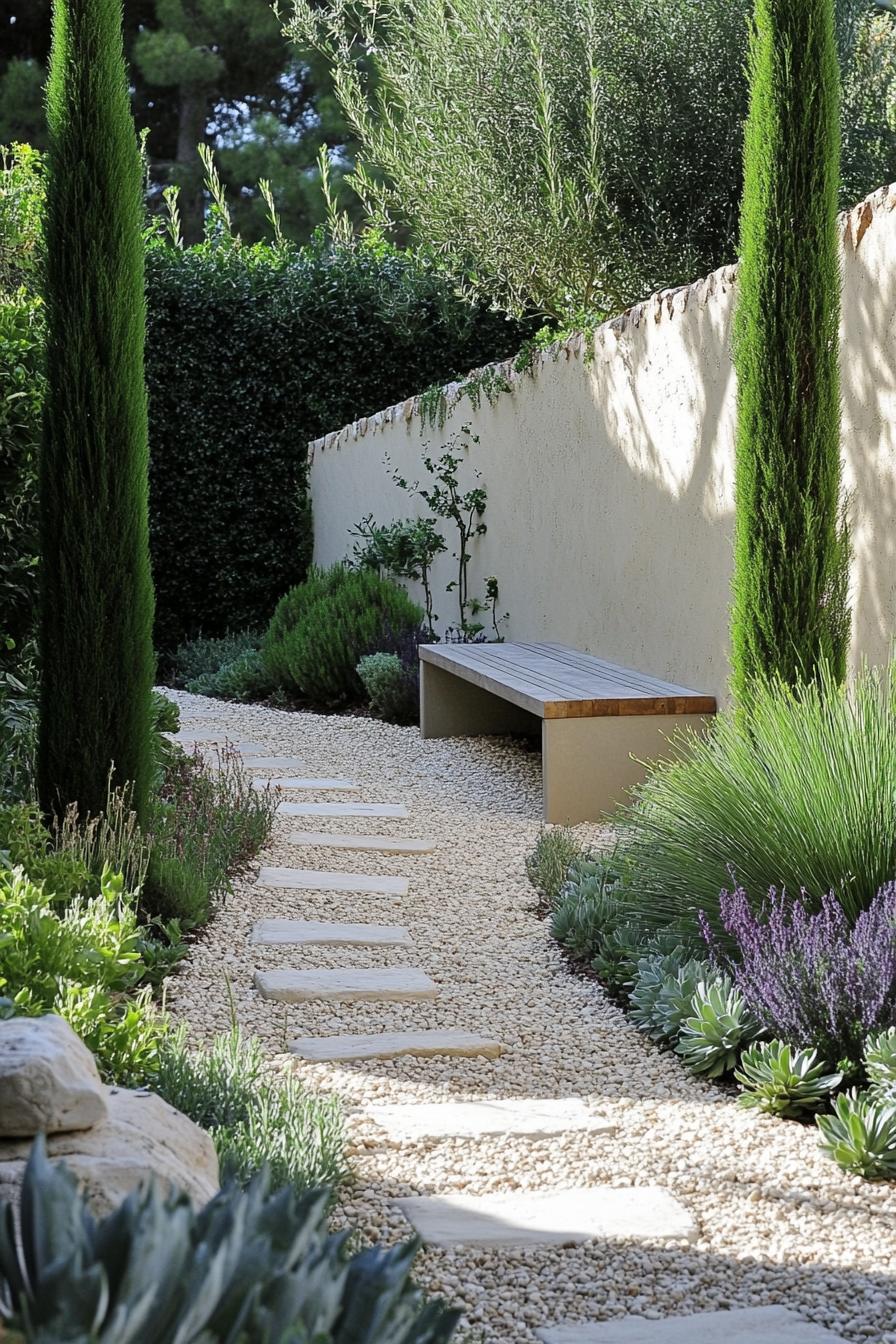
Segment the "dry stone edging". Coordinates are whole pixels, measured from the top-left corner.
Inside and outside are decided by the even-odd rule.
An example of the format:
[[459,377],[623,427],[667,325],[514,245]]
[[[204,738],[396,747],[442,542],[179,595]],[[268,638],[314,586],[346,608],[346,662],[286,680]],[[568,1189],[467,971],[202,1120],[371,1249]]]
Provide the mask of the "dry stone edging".
[[281,945],[377,946],[402,946],[413,945],[410,933],[405,928],[396,925],[356,924],[280,918],[269,918],[258,921],[254,926],[251,941],[256,944],[272,946]]
[[255,971],[255,987],[263,997],[287,1003],[299,1003],[318,1000],[330,1000],[344,1002],[376,1000],[399,1001],[436,998],[439,991],[434,981],[418,968],[387,968],[383,969],[330,969]]
[[300,1058],[310,1062],[346,1062],[376,1059],[391,1059],[406,1056],[425,1058],[441,1056],[498,1058],[505,1049],[502,1043],[471,1032],[438,1030],[425,1030],[416,1032],[386,1032],[375,1034],[354,1034],[299,1038],[290,1042],[289,1051]]
[[527,1246],[573,1245],[592,1240],[621,1239],[649,1241],[694,1241],[698,1230],[690,1213],[664,1188],[656,1186],[587,1187],[480,1195],[452,1194],[400,1198],[395,1203],[427,1246],[446,1248],[464,1246],[514,1247]]
[[462,1102],[372,1105],[364,1113],[392,1139],[400,1142],[444,1138],[473,1138],[509,1135],[543,1137],[575,1132],[587,1132],[609,1136],[618,1132],[616,1125],[590,1112],[580,1098],[569,1097],[558,1099],[520,1098]]
[[53,1134],[88,1130],[106,1120],[108,1113],[106,1092],[92,1054],[64,1019],[53,1013],[36,1018],[16,1017],[0,1023],[0,1138],[30,1138],[38,1133]]
[[366,875],[368,874],[261,866],[256,884],[262,887],[317,891],[360,892],[400,896],[407,896],[409,889],[409,880],[402,877]]
[[845,1344],[841,1337],[779,1305],[669,1317],[660,1320],[632,1317],[597,1323],[565,1323],[535,1330],[537,1337],[545,1344],[764,1344]]
[[356,835],[345,833],[330,834],[326,832],[298,831],[290,834],[287,838],[287,843],[298,846],[311,847],[322,847],[377,852],[385,854],[421,854],[433,852],[437,847],[436,842],[425,838],[401,838],[378,835]]

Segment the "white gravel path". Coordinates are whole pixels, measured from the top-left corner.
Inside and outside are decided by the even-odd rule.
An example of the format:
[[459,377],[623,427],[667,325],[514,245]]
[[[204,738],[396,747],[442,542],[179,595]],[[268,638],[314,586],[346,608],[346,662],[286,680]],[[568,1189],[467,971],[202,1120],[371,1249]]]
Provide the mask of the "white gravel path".
[[[848,1178],[818,1151],[814,1128],[745,1113],[732,1098],[687,1076],[675,1058],[649,1045],[593,983],[571,975],[536,911],[523,863],[540,829],[539,757],[514,743],[492,739],[421,742],[416,731],[356,718],[295,714],[174,693],[188,727],[193,709],[203,710],[202,728],[222,726],[234,740],[261,742],[266,753],[302,759],[303,774],[352,778],[364,803],[407,803],[408,819],[316,817],[315,831],[434,838],[434,852],[404,855],[288,845],[286,837],[304,824],[281,815],[261,864],[406,876],[411,882],[408,896],[260,889],[252,870],[201,939],[174,984],[168,1001],[198,1040],[229,1027],[229,983],[242,1027],[262,1038],[278,1067],[295,1068],[309,1087],[341,1093],[350,1112],[351,1156],[357,1179],[342,1199],[342,1215],[368,1238],[394,1240],[408,1235],[395,1198],[450,1192],[481,1193],[598,1185],[663,1185],[693,1213],[701,1231],[696,1244],[676,1246],[594,1242],[574,1247],[425,1251],[419,1262],[418,1279],[466,1309],[462,1340],[484,1344],[537,1344],[532,1327],[567,1320],[600,1320],[632,1313],[655,1317],[738,1306],[783,1304],[855,1341],[896,1344],[896,1187]],[[394,1142],[361,1113],[365,1105],[525,1097],[578,1097],[618,1127],[615,1137],[579,1132],[539,1139],[521,1136]],[[440,985],[439,997],[430,1001],[280,1004],[261,999],[252,985],[255,969],[418,966]],[[372,1060],[338,1065],[301,1062],[283,1054],[289,1040],[303,1035],[455,1028],[497,1037],[508,1047],[499,1060],[451,1058]],[[402,924],[413,936],[410,947],[267,947],[249,941],[256,920],[273,917]],[[599,841],[597,828],[582,827],[585,839]]]

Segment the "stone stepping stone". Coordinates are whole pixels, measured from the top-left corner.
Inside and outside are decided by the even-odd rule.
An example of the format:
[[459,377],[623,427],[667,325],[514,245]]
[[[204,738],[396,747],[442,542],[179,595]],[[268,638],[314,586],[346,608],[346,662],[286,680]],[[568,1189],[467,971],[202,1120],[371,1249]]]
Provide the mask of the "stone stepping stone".
[[269,787],[280,790],[302,790],[325,791],[359,792],[358,786],[353,780],[333,778],[288,777],[283,777],[266,780],[257,779],[253,780],[253,789],[262,790]]
[[394,1139],[399,1140],[457,1137],[471,1138],[494,1135],[520,1135],[543,1136],[582,1131],[612,1135],[618,1127],[599,1117],[591,1114],[579,1098],[549,1099],[514,1098],[476,1102],[394,1105],[376,1105],[368,1107],[366,1113]]
[[246,756],[243,763],[249,769],[302,769],[306,763],[300,758],[288,756],[271,756],[260,755],[256,756]]
[[409,880],[403,877],[387,876],[374,876],[349,872],[333,872],[277,867],[260,867],[257,886],[303,890],[361,892],[405,896],[409,893]]
[[318,1062],[344,1062],[369,1059],[386,1059],[408,1056],[425,1058],[443,1056],[497,1058],[505,1047],[500,1043],[470,1032],[429,1030],[427,1031],[298,1038],[290,1044],[290,1052],[303,1059]]
[[627,1188],[593,1187],[476,1196],[457,1194],[399,1199],[396,1204],[427,1245],[445,1247],[464,1245],[517,1246],[571,1245],[595,1239],[694,1240],[698,1230],[689,1212],[662,1187],[640,1186]]
[[386,946],[410,945],[412,941],[409,932],[401,926],[392,925],[338,923],[280,918],[268,918],[255,923],[251,942],[266,945],[310,945],[355,946],[373,945]]
[[404,804],[322,803],[284,802],[279,805],[278,812],[282,815],[294,816],[371,817],[407,818],[409,814]]
[[386,854],[416,854],[433,852],[436,848],[436,842],[428,839],[405,839],[374,835],[330,834],[325,832],[299,831],[288,835],[287,842],[295,845],[328,847],[342,849],[379,852]]
[[197,747],[205,749],[228,746],[241,755],[254,754],[266,750],[261,744],[254,742],[246,742],[232,738],[226,733],[201,734],[192,733],[184,736],[176,735],[170,739],[185,749]]
[[436,998],[439,987],[418,968],[350,969],[281,970],[255,973],[255,986],[263,997],[289,1003],[323,1000],[346,1002],[368,1000],[399,1001]]
[[825,1328],[806,1321],[794,1312],[779,1306],[702,1313],[656,1320],[632,1317],[601,1323],[568,1323],[536,1330],[537,1337],[545,1344],[763,1344],[846,1344],[841,1338]]

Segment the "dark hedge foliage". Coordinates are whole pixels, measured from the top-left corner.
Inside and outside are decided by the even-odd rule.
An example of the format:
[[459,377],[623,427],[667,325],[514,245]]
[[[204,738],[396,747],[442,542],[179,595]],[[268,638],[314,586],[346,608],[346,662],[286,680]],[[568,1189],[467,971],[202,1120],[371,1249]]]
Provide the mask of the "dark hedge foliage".
[[37,599],[38,529],[36,484],[43,384],[43,350],[41,304],[23,291],[0,298],[0,668],[21,675],[24,648],[34,636],[34,616]]
[[199,632],[209,636],[268,623],[279,596],[302,579],[311,555],[311,519],[305,495],[306,444],[310,439],[519,348],[528,328],[468,301],[421,254],[400,252],[373,236],[349,245],[319,239],[309,247],[241,246],[227,239],[180,251],[160,241],[150,246],[147,258],[148,333],[146,370],[150,404],[152,553],[157,597],[156,647],[165,652]]

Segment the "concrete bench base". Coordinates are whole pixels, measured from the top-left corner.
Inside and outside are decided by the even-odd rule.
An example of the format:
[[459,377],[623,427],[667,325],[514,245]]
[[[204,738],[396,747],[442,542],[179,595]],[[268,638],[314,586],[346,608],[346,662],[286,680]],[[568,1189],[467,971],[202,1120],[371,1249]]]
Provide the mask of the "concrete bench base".
[[680,730],[703,731],[712,715],[700,713],[600,713],[554,717],[543,716],[430,661],[420,660],[421,736],[435,738],[522,733],[542,736],[543,816],[547,823],[571,824],[599,820],[628,800],[631,788],[645,777],[644,762],[670,757],[673,750],[669,739]]

